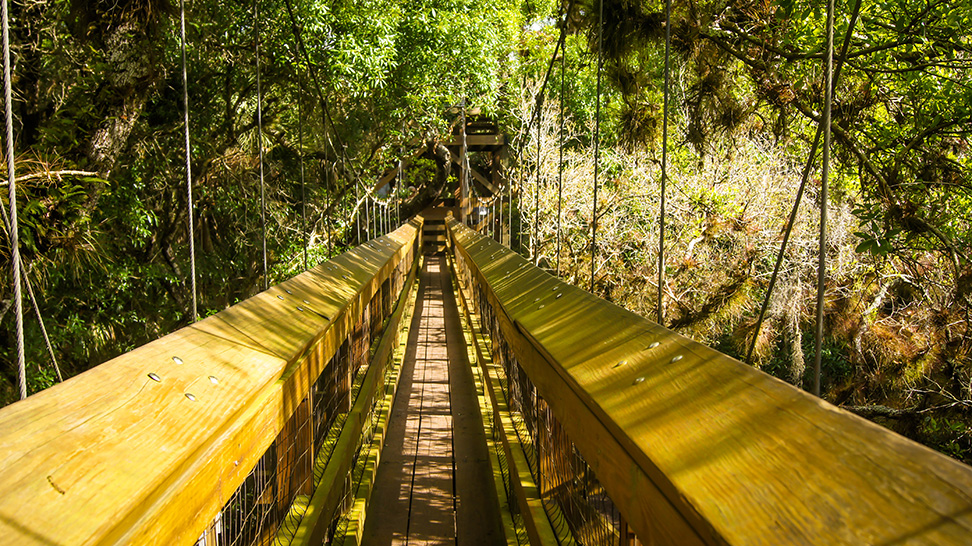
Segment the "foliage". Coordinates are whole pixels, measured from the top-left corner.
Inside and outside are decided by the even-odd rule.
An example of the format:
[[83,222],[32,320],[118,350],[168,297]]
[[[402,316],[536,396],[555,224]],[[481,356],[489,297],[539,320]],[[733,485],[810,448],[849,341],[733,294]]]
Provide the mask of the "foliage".
[[[969,190],[972,186],[969,141],[972,113],[968,75],[972,8],[965,4],[897,0],[862,2],[835,90],[824,357],[825,397],[850,407],[891,406],[950,420],[948,426],[921,428],[912,421],[885,423],[903,433],[964,458],[963,452],[947,447],[967,443],[972,423],[968,357],[972,349],[969,321],[972,268],[970,262]],[[755,321],[823,107],[823,7],[818,2],[675,2],[671,27],[673,41],[664,291],[666,324],[741,358],[753,339]],[[522,252],[581,286],[589,286],[593,254],[595,292],[651,318],[657,307],[658,222],[665,23],[662,2],[603,0],[605,25],[598,37],[599,2],[579,2],[567,18],[566,89],[561,97],[558,61],[548,86],[539,136],[529,114],[558,34],[553,26],[528,34],[526,94],[517,110],[519,121],[524,187],[518,194],[524,229]],[[818,152],[765,324],[756,342],[755,365],[797,385],[811,384],[819,193]],[[603,38],[597,246],[592,249],[594,109],[598,44]],[[839,54],[855,9],[853,1],[837,5],[836,47]],[[557,210],[560,107],[566,115],[562,212]]]
[[[196,265],[202,317],[254,294],[264,286],[255,66],[257,42],[260,48],[267,248],[271,283],[302,271],[305,246],[310,267],[355,243],[359,189],[413,147],[446,131],[443,110],[464,100],[486,110],[496,110],[526,7],[501,1],[347,0],[325,3],[302,0],[259,0],[259,19],[254,19],[254,3],[195,0],[186,3],[187,61]],[[185,183],[178,3],[168,1],[98,2],[22,0],[12,3],[16,137],[21,241],[24,258],[62,367],[68,377],[191,321],[188,218]],[[53,375],[36,322],[28,315],[27,341],[30,393],[51,385]],[[12,319],[2,328],[3,404],[13,400],[16,384]],[[8,303],[10,287],[4,282],[1,297]]]

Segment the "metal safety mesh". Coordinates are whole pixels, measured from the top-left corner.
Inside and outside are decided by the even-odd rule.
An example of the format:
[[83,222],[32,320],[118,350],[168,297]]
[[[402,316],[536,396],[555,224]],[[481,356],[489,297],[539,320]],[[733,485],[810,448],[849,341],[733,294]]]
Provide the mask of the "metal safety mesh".
[[[636,546],[640,543],[589,466],[517,359],[512,349],[503,337],[500,325],[483,287],[474,282],[474,277],[462,258],[457,254],[456,262],[460,280],[475,300],[481,319],[481,332],[501,376],[500,381],[518,437],[551,524],[559,537],[572,537],[579,545]],[[515,497],[508,492],[512,508]]]
[[[196,546],[265,546],[290,544],[307,509],[309,501],[334,453],[334,449],[355,400],[363,394],[369,397],[366,424],[355,450],[348,475],[343,481],[343,499],[331,517],[326,543],[331,544],[340,530],[342,518],[350,506],[364,466],[360,456],[370,445],[384,401],[383,391],[390,371],[391,357],[372,363],[374,343],[382,334],[392,308],[392,302],[400,295],[415,255],[411,249],[362,311],[350,332],[313,384],[308,393],[243,482],[196,542]],[[370,365],[382,366],[377,372],[382,378],[369,393],[361,393],[362,382]]]

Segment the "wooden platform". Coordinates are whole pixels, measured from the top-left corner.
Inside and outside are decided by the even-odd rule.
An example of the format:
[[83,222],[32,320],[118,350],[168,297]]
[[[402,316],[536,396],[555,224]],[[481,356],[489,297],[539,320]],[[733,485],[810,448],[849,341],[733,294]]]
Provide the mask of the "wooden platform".
[[462,340],[457,309],[445,260],[440,256],[427,256],[421,278],[417,304],[396,401],[373,495],[373,503],[366,519],[363,544],[369,546],[400,544],[505,544],[470,368]]

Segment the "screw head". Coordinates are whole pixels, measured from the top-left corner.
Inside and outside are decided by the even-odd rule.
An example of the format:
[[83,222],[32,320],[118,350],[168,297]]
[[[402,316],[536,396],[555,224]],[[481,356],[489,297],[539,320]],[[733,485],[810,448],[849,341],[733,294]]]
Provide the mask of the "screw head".
[[157,374],[153,373],[149,373],[148,376],[151,380],[158,382],[161,382],[161,379]]
[[191,401],[196,401],[196,397],[191,393],[185,393],[185,397]]
[[174,363],[178,365],[182,365],[184,363],[182,359],[181,358],[177,356],[173,356],[172,359]]

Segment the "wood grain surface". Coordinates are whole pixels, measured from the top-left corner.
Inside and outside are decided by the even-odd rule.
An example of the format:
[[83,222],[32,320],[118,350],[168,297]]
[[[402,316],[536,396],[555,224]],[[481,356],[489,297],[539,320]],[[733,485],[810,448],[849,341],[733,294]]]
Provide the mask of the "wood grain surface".
[[744,364],[557,279],[503,247],[450,220],[449,227],[455,253],[463,258],[493,307],[503,333],[524,368],[639,538],[650,544],[972,544],[972,468],[860,418]]
[[367,303],[409,251],[416,247],[422,224],[421,217],[391,233],[337,257],[226,310],[134,350],[67,381],[0,410],[0,544],[82,545],[89,544],[191,544],[234,492],[304,398]]

